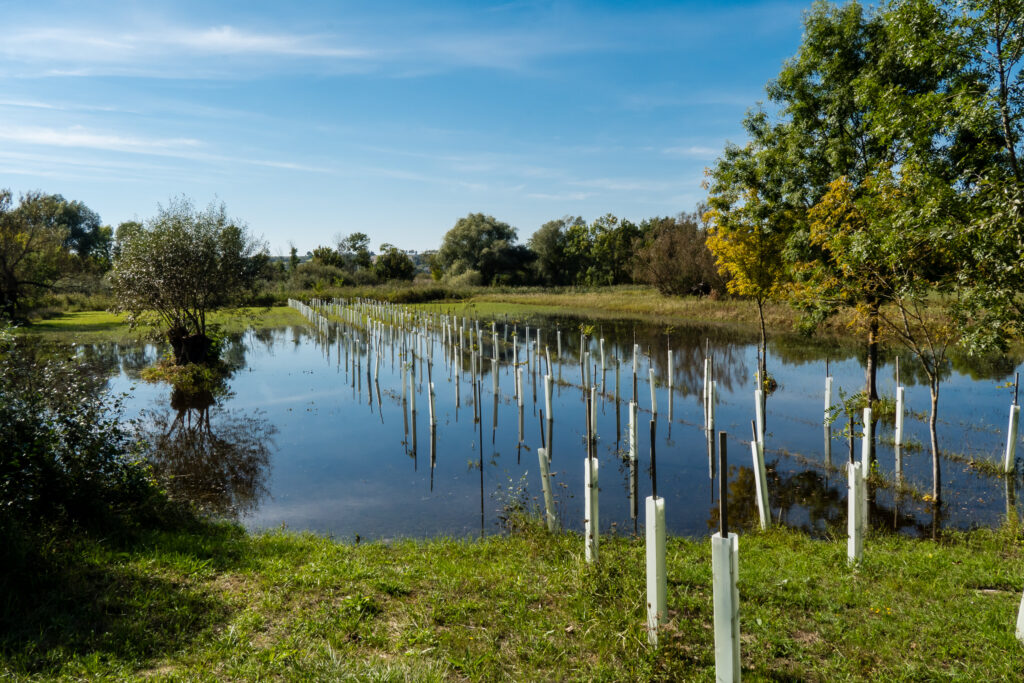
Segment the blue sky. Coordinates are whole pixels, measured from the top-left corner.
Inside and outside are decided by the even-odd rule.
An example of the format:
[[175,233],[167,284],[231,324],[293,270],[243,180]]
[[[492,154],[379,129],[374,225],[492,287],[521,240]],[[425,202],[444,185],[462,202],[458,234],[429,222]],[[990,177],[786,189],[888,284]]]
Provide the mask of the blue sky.
[[799,47],[804,2],[632,3],[566,2],[457,3],[311,2],[0,2],[5,25],[0,43],[0,185],[16,192],[39,189],[86,202],[109,224],[150,217],[167,198],[184,193],[201,205],[218,198],[277,254],[285,254],[290,240],[303,252],[357,230],[368,234],[375,249],[382,241],[417,250],[435,248],[459,216],[485,212],[517,227],[522,241],[547,220],[569,214],[591,220],[608,212],[634,220],[692,210],[703,196],[702,174],[728,140],[742,143],[741,117],[764,96],[764,85]]

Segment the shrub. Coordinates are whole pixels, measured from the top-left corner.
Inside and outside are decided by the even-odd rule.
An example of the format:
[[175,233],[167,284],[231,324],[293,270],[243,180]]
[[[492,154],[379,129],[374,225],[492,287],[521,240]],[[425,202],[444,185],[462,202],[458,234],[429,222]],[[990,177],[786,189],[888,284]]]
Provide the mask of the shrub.
[[133,524],[147,520],[147,513],[162,497],[141,457],[141,450],[120,422],[121,401],[105,393],[105,377],[92,376],[72,360],[44,358],[40,350],[26,347],[7,330],[0,330],[0,544],[19,530],[26,532],[47,527],[70,528],[104,528],[115,522]]

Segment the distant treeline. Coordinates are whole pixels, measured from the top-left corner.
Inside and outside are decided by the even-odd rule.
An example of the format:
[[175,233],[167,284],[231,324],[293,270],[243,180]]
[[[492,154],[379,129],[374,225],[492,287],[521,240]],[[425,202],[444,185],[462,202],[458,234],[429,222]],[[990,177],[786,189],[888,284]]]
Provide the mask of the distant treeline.
[[547,222],[523,244],[518,243],[517,229],[484,213],[473,213],[459,220],[445,235],[438,250],[420,255],[418,264],[406,253],[384,244],[378,256],[368,251],[368,238],[360,232],[339,240],[337,247],[320,246],[302,263],[293,251],[290,263],[279,262],[277,277],[300,289],[322,286],[360,285],[395,279],[411,279],[419,272],[428,272],[434,280],[453,286],[598,286],[640,283],[653,285],[666,294],[706,294],[724,289],[724,282],[706,245],[706,231],[699,212],[647,219],[638,224],[607,214],[589,224],[581,217],[568,216]]
[[[545,223],[523,244],[518,242],[516,228],[483,213],[467,214],[446,233],[438,250],[415,253],[386,243],[371,251],[369,235],[360,232],[338,237],[333,245],[320,245],[301,258],[293,245],[287,257],[271,257],[265,247],[257,247],[247,256],[246,276],[250,284],[246,304],[277,304],[298,293],[323,293],[329,290],[414,281],[433,282],[432,295],[479,286],[606,286],[638,283],[652,285],[666,295],[706,295],[725,291],[725,283],[706,244],[707,231],[700,211],[647,219],[638,224],[609,214],[588,223],[580,216],[568,216]],[[24,194],[16,204],[10,190],[0,190],[0,317],[23,320],[34,311],[45,315],[48,310],[103,309],[114,307],[110,274],[130,238],[148,231],[149,225],[130,220],[115,227],[103,224],[98,214],[81,202],[38,191]]]

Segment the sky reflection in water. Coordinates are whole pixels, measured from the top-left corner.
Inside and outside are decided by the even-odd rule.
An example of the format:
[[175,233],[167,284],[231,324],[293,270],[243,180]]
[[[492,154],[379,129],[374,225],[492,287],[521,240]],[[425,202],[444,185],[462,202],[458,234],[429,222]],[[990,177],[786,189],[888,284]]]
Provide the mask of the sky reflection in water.
[[[96,345],[81,351],[106,357],[118,370],[110,385],[115,392],[134,387],[127,409],[153,447],[156,470],[172,477],[169,489],[218,514],[236,517],[252,530],[283,526],[346,538],[462,536],[497,532],[502,509],[518,498],[532,505],[541,500],[537,453],[542,435],[537,411],[544,409],[542,376],[525,375],[522,432],[508,363],[500,366],[498,401],[494,400],[489,361],[485,360],[481,392],[481,420],[475,424],[468,354],[461,377],[451,368],[439,343],[435,343],[432,372],[438,416],[435,444],[430,440],[425,367],[418,370],[416,419],[403,411],[400,358],[385,347],[376,386],[363,353],[358,374],[346,362],[347,349],[334,332],[326,339],[302,326],[248,332],[227,347],[236,369],[227,395],[195,406],[172,401],[169,387],[138,382],[138,372],[159,355],[155,347]],[[715,356],[719,394],[716,429],[729,432],[730,524],[741,527],[757,523],[749,444],[756,359],[755,335],[745,330],[689,327],[670,330],[636,322],[596,322],[590,363],[600,365],[599,337],[605,337],[606,370],[598,415],[602,530],[629,533],[643,525],[631,519],[629,472],[625,460],[633,335],[643,351],[639,369],[640,449],[639,498],[650,495],[650,395],[647,377],[651,361],[656,372],[658,488],[666,503],[669,532],[700,537],[717,524],[714,482],[709,473],[701,396],[705,347]],[[834,426],[831,467],[825,460],[822,418],[826,354],[838,389],[853,393],[863,386],[863,361],[858,347],[783,337],[770,342],[768,364],[780,387],[768,400],[766,445],[773,515],[788,524],[824,534],[829,524],[845,524],[846,480],[838,467],[847,459],[847,447]],[[538,323],[552,356],[556,356],[556,326],[563,331],[562,362],[555,361],[554,439],[551,469],[561,524],[580,530],[583,512],[584,405],[580,385],[578,319],[537,318],[509,323],[509,337],[518,328],[521,358],[527,323],[534,341]],[[944,451],[996,461],[1001,456],[1012,389],[1002,387],[1016,368],[1015,358],[952,367],[941,388],[939,438]],[[997,524],[1011,507],[1022,510],[1007,479],[978,472],[960,459],[943,459],[943,490],[947,502],[936,520],[928,505],[884,487],[877,491],[871,522],[910,533],[929,534],[934,524],[955,528]],[[931,490],[931,460],[927,450],[928,385],[916,381],[912,362],[901,359],[907,401],[906,442],[922,444],[904,456],[904,478],[923,493]],[[881,425],[877,447],[879,467],[889,481],[893,474],[892,427]],[[879,373],[881,394],[894,394],[891,353]],[[666,382],[668,340],[676,355],[671,403]],[[614,405],[616,357],[622,358],[620,411]]]

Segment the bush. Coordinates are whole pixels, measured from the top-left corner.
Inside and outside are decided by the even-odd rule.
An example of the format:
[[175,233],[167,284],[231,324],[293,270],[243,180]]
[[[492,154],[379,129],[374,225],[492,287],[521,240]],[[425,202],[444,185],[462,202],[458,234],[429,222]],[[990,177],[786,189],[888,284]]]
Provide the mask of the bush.
[[714,258],[706,244],[706,231],[700,224],[698,215],[681,214],[675,218],[652,219],[650,231],[644,240],[636,245],[635,274],[636,280],[655,286],[661,294],[671,296],[694,295],[706,295],[722,290],[725,284],[723,277],[717,271]]
[[150,519],[149,513],[163,498],[141,459],[141,450],[120,422],[121,402],[104,391],[105,377],[91,375],[70,359],[44,359],[38,349],[26,348],[6,329],[0,331],[0,544],[10,540],[12,535],[45,528],[105,528],[115,524],[135,525]]

